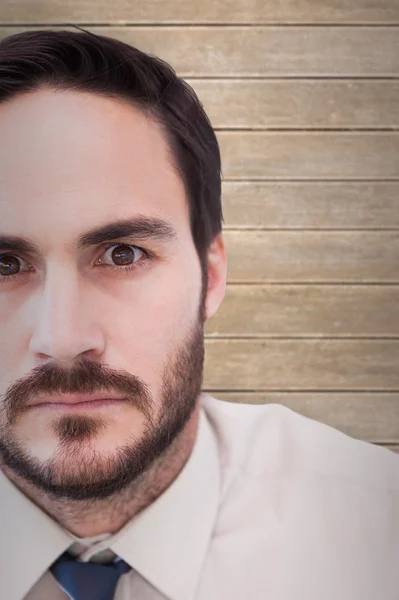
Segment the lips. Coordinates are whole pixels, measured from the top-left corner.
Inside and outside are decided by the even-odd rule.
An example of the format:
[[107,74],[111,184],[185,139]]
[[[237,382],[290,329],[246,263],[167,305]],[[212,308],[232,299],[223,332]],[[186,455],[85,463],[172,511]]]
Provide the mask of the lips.
[[47,404],[56,405],[74,405],[88,403],[99,402],[104,403],[108,401],[110,402],[121,401],[126,400],[126,398],[107,395],[96,394],[98,395],[63,395],[49,396],[38,398],[30,404],[30,406],[49,405]]

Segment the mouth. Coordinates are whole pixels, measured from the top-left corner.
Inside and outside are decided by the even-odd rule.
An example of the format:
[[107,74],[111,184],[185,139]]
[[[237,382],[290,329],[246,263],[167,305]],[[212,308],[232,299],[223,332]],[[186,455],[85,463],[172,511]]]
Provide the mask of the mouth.
[[70,411],[83,410],[89,410],[104,407],[114,407],[127,401],[127,399],[122,397],[95,396],[83,395],[58,395],[60,396],[55,396],[38,399],[31,404],[29,408]]

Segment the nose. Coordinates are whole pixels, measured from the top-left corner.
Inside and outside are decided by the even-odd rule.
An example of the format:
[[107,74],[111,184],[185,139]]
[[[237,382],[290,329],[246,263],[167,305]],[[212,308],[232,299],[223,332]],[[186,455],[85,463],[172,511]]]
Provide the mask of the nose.
[[35,297],[34,324],[33,331],[30,341],[30,350],[40,359],[51,358],[61,362],[72,362],[82,354],[91,355],[100,355],[104,352],[105,340],[98,323],[96,324],[93,313],[93,306],[89,306],[89,300],[77,273],[72,272],[69,268],[57,266],[52,272],[48,271],[45,282]]

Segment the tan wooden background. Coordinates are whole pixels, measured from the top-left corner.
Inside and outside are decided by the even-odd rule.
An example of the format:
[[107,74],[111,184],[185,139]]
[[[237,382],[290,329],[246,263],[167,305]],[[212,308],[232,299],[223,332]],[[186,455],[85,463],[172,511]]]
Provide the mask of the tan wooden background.
[[279,3],[274,0],[114,0],[0,0],[0,37],[31,27],[77,25],[118,38],[165,58],[197,91],[216,129],[223,154],[225,234],[229,256],[229,281],[226,299],[220,311],[207,325],[205,389],[217,397],[236,402],[280,402],[303,414],[329,424],[353,436],[399,450],[399,0],[288,0]]

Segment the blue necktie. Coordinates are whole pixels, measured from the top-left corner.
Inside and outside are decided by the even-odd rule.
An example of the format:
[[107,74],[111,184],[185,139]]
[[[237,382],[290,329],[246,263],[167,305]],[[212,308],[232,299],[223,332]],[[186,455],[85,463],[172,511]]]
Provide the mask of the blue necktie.
[[112,600],[119,577],[131,569],[129,565],[121,559],[110,563],[104,564],[89,562],[78,562],[71,554],[66,551],[51,565],[50,570],[57,580],[60,586],[69,596],[73,600]]

